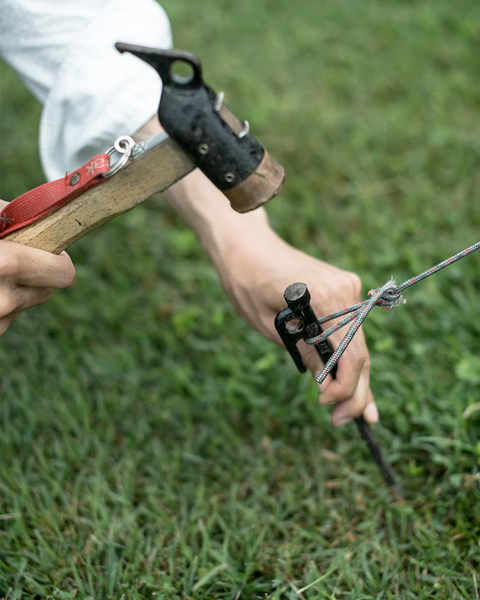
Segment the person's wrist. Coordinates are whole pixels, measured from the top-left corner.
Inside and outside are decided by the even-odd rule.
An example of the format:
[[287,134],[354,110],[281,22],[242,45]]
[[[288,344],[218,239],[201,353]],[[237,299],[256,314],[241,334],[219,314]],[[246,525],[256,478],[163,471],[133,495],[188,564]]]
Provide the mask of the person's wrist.
[[276,262],[276,256],[285,243],[271,227],[265,217],[251,224],[249,229],[247,224],[244,229],[236,231],[226,238],[223,243],[217,251],[217,255],[211,258],[217,270],[223,286],[230,296],[240,294],[241,290],[252,289],[261,284],[260,277],[264,277],[266,273]]
[[233,265],[237,266],[244,263],[250,263],[253,257],[263,253],[268,246],[272,243],[277,236],[269,224],[267,215],[263,209],[258,209],[250,213],[242,214],[236,213],[229,207],[227,209],[232,212],[227,219],[213,224],[214,234],[209,237],[212,242],[209,254],[213,262],[221,268]]
[[202,172],[197,169],[163,193],[170,204],[188,226],[192,228],[209,257],[217,268],[223,270],[227,269],[233,256],[240,258],[248,250],[249,246],[260,244],[262,240],[274,235],[269,225],[268,218],[263,208],[245,214],[241,214],[233,210],[228,200],[206,177]]

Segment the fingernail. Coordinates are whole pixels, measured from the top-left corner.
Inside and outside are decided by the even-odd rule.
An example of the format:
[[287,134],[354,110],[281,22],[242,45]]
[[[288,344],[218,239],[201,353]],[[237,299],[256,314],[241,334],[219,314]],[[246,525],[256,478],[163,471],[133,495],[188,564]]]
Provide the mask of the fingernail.
[[376,406],[373,402],[368,405],[364,411],[364,416],[366,420],[370,423],[374,423],[378,422],[379,418],[379,414]]
[[352,418],[350,417],[343,417],[345,418],[341,418],[333,422],[333,425],[336,427],[340,427],[347,424],[352,421]]

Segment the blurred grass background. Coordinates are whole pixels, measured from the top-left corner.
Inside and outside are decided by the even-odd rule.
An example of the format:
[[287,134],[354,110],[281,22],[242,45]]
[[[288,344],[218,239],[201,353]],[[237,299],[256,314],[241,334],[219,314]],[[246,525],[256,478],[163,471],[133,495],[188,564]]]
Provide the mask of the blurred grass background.
[[[76,286],[23,315],[0,341],[0,596],[5,598],[246,599],[254,598],[363,599],[478,599],[480,557],[479,392],[480,381],[479,258],[476,254],[407,292],[408,304],[392,312],[374,311],[365,328],[373,361],[372,384],[383,420],[375,429],[410,498],[405,506],[393,504],[352,425],[333,431],[327,410],[317,407],[315,383],[298,375],[286,352],[263,340],[236,316],[195,239],[159,196],[78,242],[70,251],[77,268]],[[268,210],[275,228],[290,242],[314,255],[360,274],[366,291],[393,276],[400,282],[480,238],[480,47],[480,5],[467,0],[450,1],[255,0],[166,0],[163,4],[172,21],[176,46],[200,55],[208,83],[226,92],[227,102],[287,169],[286,187]],[[42,111],[6,66],[1,64],[0,194],[8,200],[43,182],[37,151],[38,122]],[[294,593],[324,576],[300,596]]]

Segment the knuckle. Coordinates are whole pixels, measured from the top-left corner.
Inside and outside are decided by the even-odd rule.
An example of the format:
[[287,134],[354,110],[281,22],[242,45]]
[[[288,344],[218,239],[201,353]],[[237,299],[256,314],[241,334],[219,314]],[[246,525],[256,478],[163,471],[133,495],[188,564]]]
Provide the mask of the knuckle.
[[356,299],[361,296],[362,284],[360,277],[356,273],[350,272],[346,272],[344,280],[344,290]]
[[[314,296],[315,304],[321,307],[328,307],[331,303],[332,299],[331,294],[327,288],[321,285],[318,289],[315,289]],[[326,308],[322,308],[323,311]]]

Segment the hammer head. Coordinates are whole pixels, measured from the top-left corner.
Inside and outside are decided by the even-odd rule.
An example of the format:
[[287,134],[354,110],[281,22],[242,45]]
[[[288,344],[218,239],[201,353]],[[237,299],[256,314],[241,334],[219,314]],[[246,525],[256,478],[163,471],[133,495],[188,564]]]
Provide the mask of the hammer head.
[[[170,137],[176,141],[204,173],[229,199],[233,208],[239,212],[246,212],[257,208],[273,198],[280,190],[285,177],[284,169],[273,159],[250,132],[248,122],[241,122],[223,103],[223,93],[216,94],[203,80],[200,61],[192,54],[186,52],[161,50],[117,42],[116,47],[121,52],[129,52],[145,61],[157,71],[163,82],[163,89],[158,112],[160,122]],[[190,70],[188,76],[181,77],[174,70],[180,65]]]

